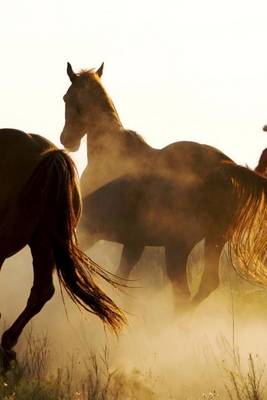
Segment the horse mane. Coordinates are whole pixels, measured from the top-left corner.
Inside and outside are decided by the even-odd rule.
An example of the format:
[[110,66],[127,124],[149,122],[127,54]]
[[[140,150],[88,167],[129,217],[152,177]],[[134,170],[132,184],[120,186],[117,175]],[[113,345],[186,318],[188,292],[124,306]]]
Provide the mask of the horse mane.
[[[99,103],[100,103],[103,110],[108,111],[112,111],[116,116],[119,122],[120,120],[119,115],[111,98],[107,93],[100,80],[94,68],[89,69],[83,69],[77,74],[82,80],[86,81],[90,81],[91,88],[94,92],[94,94],[98,99]],[[127,133],[127,141],[129,145],[137,146],[141,144],[145,144],[149,146],[143,137],[139,134],[134,131],[130,130],[124,130],[125,133]]]
[[112,100],[110,96],[109,96],[101,82],[101,81],[94,68],[90,68],[92,69],[83,69],[79,72],[77,74],[78,77],[81,82],[90,82],[90,89],[94,94],[94,96],[98,99],[98,103],[104,111],[112,112],[116,117],[119,122],[121,123],[118,113]]
[[134,131],[130,130],[125,130],[125,132],[127,135],[127,139],[129,144],[136,145],[140,144],[140,143],[148,145],[143,136]]
[[[77,75],[81,81],[85,83],[89,81],[90,85],[90,90],[98,101],[98,103],[102,109],[102,110],[113,113],[113,114],[122,126],[118,113],[114,104],[112,100],[106,91],[101,81],[94,68],[89,69],[82,69]],[[130,148],[134,151],[140,149],[140,144],[145,146],[150,147],[142,136],[134,131],[125,129],[122,129],[122,133],[126,134],[125,135],[125,139],[128,148]]]

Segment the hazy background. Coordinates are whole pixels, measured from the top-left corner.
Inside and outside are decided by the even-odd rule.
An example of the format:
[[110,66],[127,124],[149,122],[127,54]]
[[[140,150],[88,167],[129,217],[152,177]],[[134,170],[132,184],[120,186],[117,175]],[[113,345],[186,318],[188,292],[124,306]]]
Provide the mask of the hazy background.
[[[16,128],[41,134],[59,145],[59,136],[64,123],[64,104],[62,98],[70,84],[65,70],[67,61],[71,62],[74,69],[97,67],[105,61],[103,81],[118,111],[124,126],[137,131],[153,146],[160,147],[177,140],[193,140],[217,146],[237,162],[254,168],[262,150],[267,144],[267,134],[262,132],[262,126],[267,123],[267,5],[266,1],[216,0],[154,1],[104,0],[100,2],[84,1],[48,0],[44,2],[27,0],[2,2],[0,17],[0,126]],[[267,301],[261,291],[257,301],[251,300],[251,288],[245,292],[243,301],[233,299],[231,284],[237,288],[235,277],[226,273],[223,287],[208,300],[193,319],[185,320],[174,314],[171,293],[164,274],[162,251],[148,250],[133,274],[143,288],[124,298],[116,294],[130,313],[130,326],[117,341],[104,331],[96,318],[79,314],[76,309],[68,304],[69,318],[68,322],[58,291],[55,297],[34,320],[33,327],[38,331],[48,330],[56,352],[65,358],[74,351],[86,353],[89,346],[97,350],[106,343],[111,347],[114,365],[121,367],[126,371],[136,368],[142,371],[151,371],[159,386],[173,383],[192,387],[193,375],[201,383],[206,369],[205,347],[212,343],[218,348],[217,338],[224,334],[233,343],[233,320],[235,324],[235,339],[245,351],[244,357],[251,351],[266,355],[266,326],[263,326]],[[3,321],[11,322],[17,316],[28,296],[32,280],[31,260],[27,249],[5,263],[0,279],[0,309]],[[112,244],[107,247],[96,246],[90,254],[105,266],[114,270],[119,260],[120,247]],[[81,171],[86,161],[85,145],[73,156]],[[199,386],[194,386],[197,393],[201,393]],[[241,293],[245,287],[240,283]],[[211,375],[212,367],[206,374]]]
[[[67,61],[71,62],[74,69],[97,67],[104,61],[105,65],[103,81],[115,104],[125,127],[139,131],[151,145],[159,147],[176,140],[191,140],[204,142],[217,146],[240,163],[246,163],[254,167],[261,151],[267,143],[267,135],[261,132],[261,128],[267,121],[267,26],[266,21],[267,5],[264,0],[247,1],[235,0],[216,1],[212,0],[135,1],[123,0],[82,1],[48,0],[44,2],[29,0],[1,2],[0,33],[1,62],[0,69],[0,127],[14,127],[43,134],[57,143],[63,125],[64,109],[62,98],[69,84],[65,70]],[[81,151],[76,157],[81,167],[86,153]]]

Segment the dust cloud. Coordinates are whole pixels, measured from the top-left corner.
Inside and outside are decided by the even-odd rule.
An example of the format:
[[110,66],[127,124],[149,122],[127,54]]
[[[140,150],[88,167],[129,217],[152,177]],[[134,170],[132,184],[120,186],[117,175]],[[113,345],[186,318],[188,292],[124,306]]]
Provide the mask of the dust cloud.
[[[117,338],[107,331],[96,317],[79,311],[68,299],[65,294],[65,308],[62,300],[60,290],[56,281],[56,295],[33,320],[32,327],[35,334],[47,332],[52,351],[52,359],[54,368],[67,363],[74,353],[80,364],[93,352],[100,354],[107,349],[111,369],[121,371],[127,378],[129,382],[138,382],[148,391],[137,397],[144,399],[156,398],[165,399],[192,399],[207,398],[223,391],[227,377],[225,371],[233,366],[233,357],[237,355],[245,367],[250,353],[264,362],[267,355],[267,291],[258,287],[253,286],[238,278],[229,264],[226,251],[222,254],[220,269],[220,287],[194,311],[184,313],[174,308],[172,290],[166,275],[163,248],[147,248],[131,275],[131,288],[116,292],[105,286],[111,296],[126,310],[129,323]],[[8,325],[15,319],[26,302],[31,287],[32,273],[30,252],[26,249],[6,261],[1,272],[1,286],[0,297],[2,326]],[[92,258],[112,272],[116,270],[121,255],[121,246],[114,243],[99,242],[88,252]],[[191,254],[188,264],[188,276],[192,293],[196,292],[203,265],[203,243],[199,243]],[[25,339],[23,334],[16,348],[18,355]]]

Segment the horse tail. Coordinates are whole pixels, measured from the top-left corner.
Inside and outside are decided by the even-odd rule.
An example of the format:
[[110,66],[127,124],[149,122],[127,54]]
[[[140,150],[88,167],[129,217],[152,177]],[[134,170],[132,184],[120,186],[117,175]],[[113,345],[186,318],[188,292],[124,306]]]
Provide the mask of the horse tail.
[[126,321],[122,312],[114,302],[99,287],[95,282],[95,278],[101,277],[116,288],[119,284],[113,279],[111,275],[95,263],[81,250],[77,241],[75,230],[81,213],[81,198],[79,189],[77,172],[73,161],[63,150],[55,149],[51,149],[44,153],[40,162],[35,170],[31,181],[41,182],[42,188],[43,220],[46,227],[51,238],[57,272],[60,284],[64,287],[68,294],[75,304],[96,315],[116,333]]
[[226,235],[230,245],[230,251],[232,263],[237,272],[246,279],[267,286],[267,269],[265,265],[267,249],[267,179],[251,170],[245,167],[240,166],[230,162],[224,162],[223,173],[231,183],[234,198],[230,197],[229,200],[233,202],[232,206],[233,210],[233,218]]

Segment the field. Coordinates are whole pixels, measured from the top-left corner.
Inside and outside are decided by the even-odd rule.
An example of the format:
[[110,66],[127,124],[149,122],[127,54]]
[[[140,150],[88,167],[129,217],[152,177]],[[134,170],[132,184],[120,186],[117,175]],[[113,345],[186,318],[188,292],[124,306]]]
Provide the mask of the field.
[[[56,296],[36,318],[23,335],[17,347],[18,363],[8,374],[1,377],[0,398],[5,400],[18,399],[45,399],[146,400],[168,400],[230,399],[235,400],[265,399],[267,378],[265,363],[267,353],[266,338],[267,325],[266,320],[267,293],[264,289],[250,285],[238,278],[227,263],[227,258],[223,255],[220,268],[221,286],[194,312],[186,314],[174,310],[172,292],[165,275],[163,252],[158,249],[148,249],[133,274],[132,289],[123,292],[111,293],[127,311],[129,324],[117,338],[106,331],[96,318],[83,314],[66,299],[65,311],[59,289]],[[7,304],[2,310],[2,328],[15,316],[23,302],[21,295],[27,296],[27,288],[30,284],[28,253],[24,252],[9,262],[2,272],[3,287],[14,289],[4,290],[1,296],[1,304]],[[119,250],[116,246],[100,244],[94,247],[91,255],[112,270],[118,261]],[[192,293],[196,290],[201,273],[201,245],[193,254],[189,263],[189,277]],[[21,270],[16,266],[20,260]]]

